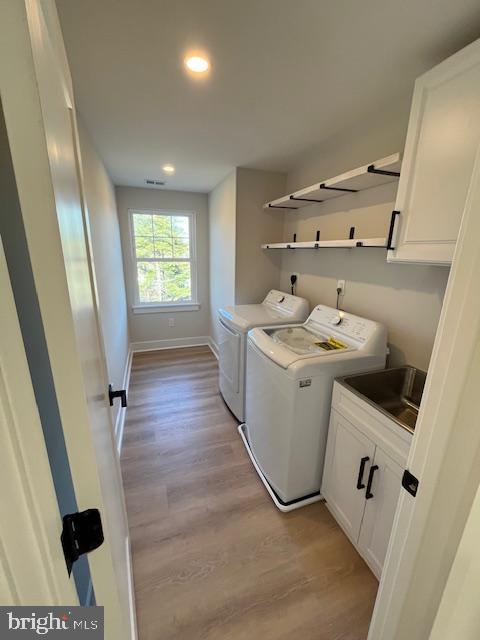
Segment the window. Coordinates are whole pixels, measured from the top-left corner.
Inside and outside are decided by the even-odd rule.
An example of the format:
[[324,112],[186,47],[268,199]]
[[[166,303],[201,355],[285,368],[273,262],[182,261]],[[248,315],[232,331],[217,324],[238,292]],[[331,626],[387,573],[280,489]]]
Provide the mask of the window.
[[195,222],[195,214],[187,212],[174,212],[131,210],[131,230],[135,265],[136,307],[147,307],[196,305]]

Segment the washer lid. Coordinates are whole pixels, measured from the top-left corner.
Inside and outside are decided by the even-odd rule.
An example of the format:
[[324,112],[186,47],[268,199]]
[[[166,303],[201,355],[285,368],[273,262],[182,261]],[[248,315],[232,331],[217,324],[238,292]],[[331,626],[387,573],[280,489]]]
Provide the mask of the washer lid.
[[349,349],[349,345],[331,335],[324,335],[310,330],[304,326],[295,326],[293,327],[285,327],[277,329],[266,329],[265,333],[271,337],[274,342],[284,345],[296,354],[303,355],[311,354],[315,355],[319,355],[323,353],[344,351]]
[[295,363],[302,363],[322,367],[332,363],[372,354],[383,356],[387,353],[386,336],[386,329],[379,323],[319,304],[312,312],[305,323],[280,326],[268,326],[250,329],[249,339],[255,346],[278,365],[287,368]]

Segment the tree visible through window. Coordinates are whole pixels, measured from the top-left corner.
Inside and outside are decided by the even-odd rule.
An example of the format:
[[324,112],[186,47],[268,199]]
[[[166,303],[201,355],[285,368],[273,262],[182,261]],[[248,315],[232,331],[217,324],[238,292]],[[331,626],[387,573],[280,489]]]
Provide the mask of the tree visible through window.
[[138,290],[138,300],[140,304],[193,302],[192,279],[193,262],[192,253],[192,214],[172,214],[161,212],[134,212],[132,214],[132,228],[136,265],[136,270]]

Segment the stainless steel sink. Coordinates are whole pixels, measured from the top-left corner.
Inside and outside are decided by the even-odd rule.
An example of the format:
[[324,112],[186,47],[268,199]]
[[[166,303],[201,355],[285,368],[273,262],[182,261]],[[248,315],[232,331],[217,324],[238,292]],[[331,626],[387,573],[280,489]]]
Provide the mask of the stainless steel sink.
[[388,416],[394,419],[399,425],[412,432],[414,431],[427,373],[410,366],[401,367],[388,369],[343,377],[339,382]]

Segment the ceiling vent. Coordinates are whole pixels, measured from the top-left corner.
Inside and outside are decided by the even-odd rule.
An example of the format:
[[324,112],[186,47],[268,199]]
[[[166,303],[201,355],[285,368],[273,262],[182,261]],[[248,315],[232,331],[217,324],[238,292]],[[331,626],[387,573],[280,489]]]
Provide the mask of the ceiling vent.
[[145,179],[145,183],[148,185],[153,186],[163,186],[165,185],[165,181],[164,181],[157,179]]

